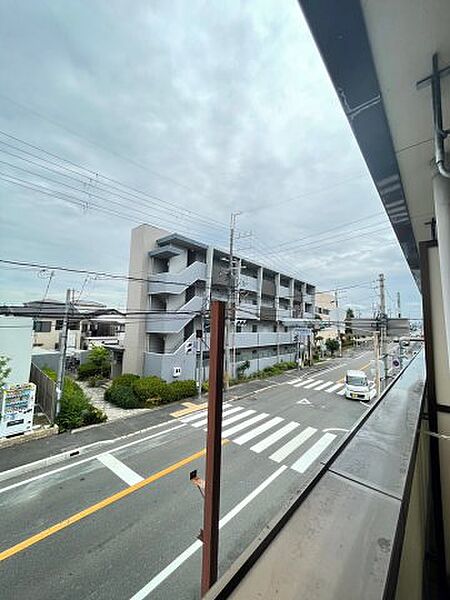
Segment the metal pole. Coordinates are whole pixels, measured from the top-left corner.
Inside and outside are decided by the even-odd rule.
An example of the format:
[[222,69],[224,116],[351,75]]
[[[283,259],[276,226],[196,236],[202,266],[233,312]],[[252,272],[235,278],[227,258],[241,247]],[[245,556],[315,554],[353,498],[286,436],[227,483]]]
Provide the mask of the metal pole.
[[340,332],[339,308],[338,296],[338,292],[339,291],[335,290],[335,301],[336,313],[337,329],[339,348],[339,357],[342,357],[342,342]]
[[226,337],[225,360],[226,367],[225,382],[225,389],[228,389],[229,385],[229,381],[233,376],[234,367],[233,362],[233,354],[231,349],[234,344],[234,335],[236,320],[235,274],[234,269],[234,243],[236,219],[239,213],[232,213],[230,220],[229,258],[229,309],[226,316]]
[[197,354],[198,362],[198,400],[201,401],[202,392],[203,374],[203,353],[204,331],[204,311],[202,307],[201,316],[201,337],[196,340],[199,345]]
[[388,363],[387,340],[386,321],[387,317],[386,313],[385,294],[385,285],[384,274],[379,274],[380,309],[381,329],[381,356],[383,361],[385,378],[387,378],[388,370]]
[[401,304],[400,293],[398,290],[397,295],[397,314],[398,318],[401,318]]
[[376,388],[377,398],[379,398],[380,394],[380,381],[379,358],[379,343],[378,332],[374,332],[373,337],[374,335],[374,350],[375,358]]
[[63,391],[67,348],[68,326],[68,320],[71,297],[71,289],[66,289],[66,297],[65,310],[60,340],[60,352],[56,385],[56,405],[54,413],[54,420],[58,417],[61,407],[61,399]]
[[219,532],[220,486],[221,456],[222,405],[223,395],[224,330],[226,307],[224,302],[214,301],[211,304],[210,364],[208,403],[207,439],[206,454],[204,514],[204,522],[202,534],[203,547],[202,552],[202,564],[201,595],[205,595],[217,579],[218,567]]

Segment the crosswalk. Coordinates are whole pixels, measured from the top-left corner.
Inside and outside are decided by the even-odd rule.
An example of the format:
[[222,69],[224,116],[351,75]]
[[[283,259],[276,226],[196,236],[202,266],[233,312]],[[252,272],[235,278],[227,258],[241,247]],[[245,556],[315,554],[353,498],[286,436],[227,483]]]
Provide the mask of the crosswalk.
[[[271,415],[241,406],[234,406],[226,402],[223,406],[222,425],[222,437],[229,439],[234,443],[241,446],[248,446],[251,451],[261,455],[266,452],[269,459],[274,462],[284,464],[299,473],[305,473],[333,442],[337,436],[333,434],[323,432],[313,427],[308,426],[304,427],[297,421],[289,421],[280,416]],[[207,420],[205,409],[193,414],[177,419],[195,428],[206,430]]]
[[337,393],[337,395],[343,396],[345,393],[345,387],[343,382],[337,382],[330,380],[319,379],[311,378],[297,378],[285,383],[292,386],[295,388],[301,388],[316,391],[323,391],[330,394],[333,393]]

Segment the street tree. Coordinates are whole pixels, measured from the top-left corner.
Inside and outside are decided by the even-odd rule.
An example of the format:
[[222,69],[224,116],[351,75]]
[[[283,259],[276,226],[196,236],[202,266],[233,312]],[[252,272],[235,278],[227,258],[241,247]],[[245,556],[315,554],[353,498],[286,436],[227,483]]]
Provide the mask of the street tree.
[[335,352],[339,350],[339,340],[330,338],[326,340],[325,344],[327,349],[331,354],[333,357],[335,353]]

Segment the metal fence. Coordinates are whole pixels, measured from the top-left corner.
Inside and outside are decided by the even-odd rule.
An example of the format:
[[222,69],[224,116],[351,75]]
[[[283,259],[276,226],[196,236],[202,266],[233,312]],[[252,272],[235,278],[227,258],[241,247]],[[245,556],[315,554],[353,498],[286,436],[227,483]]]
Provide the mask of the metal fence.
[[30,381],[36,385],[36,403],[47,417],[51,423],[53,423],[55,406],[56,392],[56,383],[51,379],[40,369],[33,363],[31,365],[30,377]]

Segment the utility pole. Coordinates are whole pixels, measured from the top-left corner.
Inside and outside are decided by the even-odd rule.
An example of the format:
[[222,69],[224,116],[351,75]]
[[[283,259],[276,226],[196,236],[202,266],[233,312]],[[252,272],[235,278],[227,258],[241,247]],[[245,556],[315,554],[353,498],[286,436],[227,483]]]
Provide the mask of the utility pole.
[[71,290],[67,288],[66,295],[66,299],[64,316],[62,330],[61,332],[59,348],[60,352],[57,377],[56,386],[56,405],[54,413],[54,420],[58,417],[61,407],[61,399],[63,391],[67,348],[68,328],[69,309],[71,302]]
[[384,375],[387,379],[388,369],[388,363],[387,340],[387,330],[386,326],[387,320],[386,310],[385,295],[385,283],[384,274],[379,274],[379,283],[380,305],[379,307],[381,332],[381,354],[384,366]]
[[223,381],[225,304],[226,303],[214,300],[211,305],[210,366],[208,400],[207,435],[205,477],[204,512],[203,527],[201,538],[203,543],[202,557],[201,596],[205,595],[217,579],[218,569],[220,497],[221,456]]
[[200,314],[201,322],[201,328],[196,333],[196,344],[197,372],[198,400],[201,401],[202,392],[203,374],[203,354],[204,332],[204,315],[205,307],[203,306]]
[[398,318],[401,318],[401,304],[400,293],[398,290],[397,295],[397,314]]
[[233,377],[234,369],[233,357],[235,356],[235,351],[233,350],[235,343],[236,319],[236,279],[234,259],[234,248],[235,236],[236,220],[241,212],[231,213],[230,224],[229,253],[229,304],[226,321],[226,335],[225,358],[226,369],[225,380],[225,388],[228,389],[229,385],[229,380]]
[[374,348],[375,362],[375,373],[376,387],[377,399],[380,395],[380,378],[379,359],[380,361],[379,352],[379,332],[374,332],[373,337]]
[[336,310],[337,330],[338,335],[339,351],[339,357],[342,357],[342,344],[340,332],[340,328],[339,309],[338,292],[336,288],[335,293],[335,304]]

